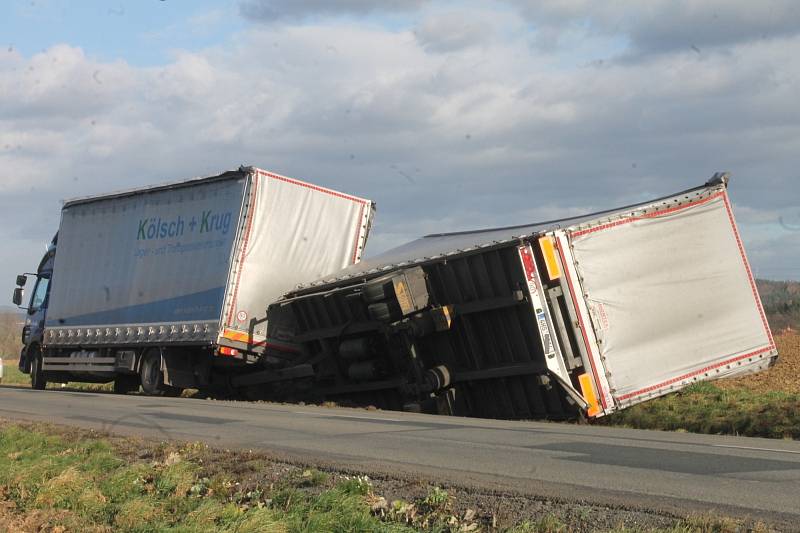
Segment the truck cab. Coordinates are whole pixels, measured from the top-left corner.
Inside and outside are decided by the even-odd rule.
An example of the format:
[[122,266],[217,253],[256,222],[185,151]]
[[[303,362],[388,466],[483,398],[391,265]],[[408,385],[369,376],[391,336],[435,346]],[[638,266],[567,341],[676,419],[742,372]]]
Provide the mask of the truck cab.
[[[114,391],[123,393],[138,389],[139,379],[138,369],[145,364],[135,366],[136,373],[133,368],[121,369],[117,368],[120,359],[114,351],[108,352],[114,364],[97,368],[83,369],[74,364],[70,367],[63,365],[53,366],[53,355],[59,361],[77,361],[76,356],[90,356],[99,363],[104,360],[97,358],[102,354],[86,351],[72,352],[49,348],[45,339],[47,318],[58,239],[58,232],[50,243],[35,273],[26,273],[18,275],[16,279],[16,287],[13,294],[13,303],[23,309],[26,313],[22,334],[23,347],[20,354],[18,367],[20,371],[31,375],[31,388],[44,391],[49,381],[66,382],[71,380],[103,383],[114,381]],[[163,376],[157,365],[149,365],[149,373],[155,385],[149,392],[153,394],[179,394],[181,389],[163,386]],[[29,284],[31,279],[35,280],[25,307],[25,286]],[[124,356],[120,362],[126,363]],[[130,352],[121,352],[121,356]]]
[[50,287],[56,250],[57,240],[57,234],[51,242],[35,274],[24,274],[17,276],[16,283],[17,287],[14,291],[13,300],[14,305],[22,306],[24,299],[24,288],[28,281],[28,276],[35,276],[35,282],[27,305],[25,323],[22,332],[23,347],[20,354],[19,365],[20,372],[31,374],[32,386],[37,389],[43,389],[46,385],[41,366],[41,353],[47,309],[49,301]]

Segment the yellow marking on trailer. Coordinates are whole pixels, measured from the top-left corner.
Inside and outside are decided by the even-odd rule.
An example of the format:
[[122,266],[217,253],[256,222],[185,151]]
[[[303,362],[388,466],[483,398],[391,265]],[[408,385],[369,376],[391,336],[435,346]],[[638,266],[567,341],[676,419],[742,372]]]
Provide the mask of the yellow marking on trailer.
[[597,416],[601,411],[591,376],[587,373],[583,373],[578,378],[583,398],[584,398],[589,406],[586,414],[590,417]]
[[539,245],[543,255],[549,279],[552,281],[561,278],[561,269],[556,256],[553,238],[549,236],[544,236],[539,239]]
[[235,331],[234,330],[226,329],[224,332],[223,337],[230,340],[247,343],[251,341],[251,337],[248,333]]
[[404,316],[411,313],[415,310],[414,309],[413,303],[410,292],[405,282],[401,279],[395,278],[393,282],[396,297]]

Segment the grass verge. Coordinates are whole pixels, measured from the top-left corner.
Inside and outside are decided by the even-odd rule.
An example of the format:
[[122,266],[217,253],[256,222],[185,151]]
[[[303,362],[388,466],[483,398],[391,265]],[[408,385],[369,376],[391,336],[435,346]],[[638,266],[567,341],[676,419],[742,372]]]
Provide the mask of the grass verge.
[[272,486],[243,491],[233,477],[222,474],[213,478],[204,477],[199,455],[204,446],[190,444],[163,452],[150,460],[130,461],[123,458],[108,441],[98,438],[67,438],[15,425],[5,425],[0,433],[0,455],[3,461],[0,470],[0,530],[38,531],[42,530],[99,532],[112,531],[142,532],[165,531],[199,532],[212,531],[412,531],[402,524],[383,522],[371,513],[369,485],[365,480],[347,480],[313,494],[300,488],[321,484],[326,479],[323,473],[313,473]]
[[[67,383],[48,383],[47,388],[59,390],[72,390],[96,392],[113,392],[113,382],[102,383],[69,382]],[[30,387],[30,376],[19,371],[16,361],[8,362],[4,361],[4,376],[0,385],[10,385],[15,386]],[[197,389],[185,389],[181,396],[184,397],[191,397],[196,394]]]
[[[19,371],[16,361],[4,361],[3,365],[4,369],[4,375],[1,384],[6,385],[30,386],[30,376]],[[57,389],[66,388],[74,390],[99,391],[113,391],[113,383],[94,383],[70,382],[65,384],[57,383],[49,383],[47,389]]]
[[675,393],[630,407],[603,419],[602,423],[610,425],[620,425],[639,429],[680,430],[697,433],[737,435],[752,437],[783,438],[800,439],[800,394],[777,391],[765,392],[756,392],[743,388],[720,388],[712,382],[700,382]]
[[[443,532],[505,531],[520,533],[592,531],[699,533],[767,530],[763,525],[707,516],[680,519],[655,516],[654,521],[667,527],[643,527],[641,513],[630,520],[614,519],[609,528],[608,507],[596,511],[581,505],[568,505],[566,515],[552,507],[536,516],[517,516],[511,524],[500,524],[484,509],[460,509],[453,492],[429,485],[423,496],[387,499],[378,495],[375,485],[367,478],[274,463],[249,452],[214,451],[201,444],[150,443],[40,425],[0,423],[0,531],[104,532],[193,532],[208,531],[237,532],[401,532],[420,531]],[[604,516],[602,524],[591,517]]]
[[17,365],[17,361],[10,361],[3,358],[3,376],[1,384],[8,385],[30,385],[30,379],[29,375],[20,372]]

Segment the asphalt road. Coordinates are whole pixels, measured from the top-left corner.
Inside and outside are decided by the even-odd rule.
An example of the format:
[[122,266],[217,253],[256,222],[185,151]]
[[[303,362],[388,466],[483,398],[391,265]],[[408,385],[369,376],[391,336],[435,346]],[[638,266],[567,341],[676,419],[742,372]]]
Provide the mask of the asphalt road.
[[419,477],[476,488],[675,512],[715,511],[720,513],[765,518],[800,530],[800,442],[646,431],[552,423],[496,421],[338,408],[184,399],[173,399],[80,392],[46,391],[0,387],[0,417],[50,422],[159,439],[202,440],[216,447],[262,450],[282,458],[369,473]]

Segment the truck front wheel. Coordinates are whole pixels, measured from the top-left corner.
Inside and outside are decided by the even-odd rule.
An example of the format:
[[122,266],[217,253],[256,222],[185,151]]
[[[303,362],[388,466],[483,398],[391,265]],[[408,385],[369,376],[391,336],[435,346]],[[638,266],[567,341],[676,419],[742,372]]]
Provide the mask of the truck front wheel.
[[42,368],[42,355],[40,349],[37,347],[31,347],[29,350],[28,356],[30,363],[31,387],[36,390],[44,390],[47,385]]

